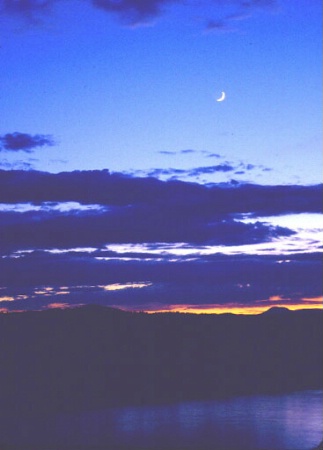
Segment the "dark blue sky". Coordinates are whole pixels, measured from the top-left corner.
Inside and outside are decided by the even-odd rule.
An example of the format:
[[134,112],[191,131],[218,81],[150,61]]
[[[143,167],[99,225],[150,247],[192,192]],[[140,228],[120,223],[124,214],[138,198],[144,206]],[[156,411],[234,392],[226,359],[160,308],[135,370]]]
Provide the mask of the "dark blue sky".
[[[257,312],[271,305],[319,306],[322,232],[322,153],[322,48],[321,1],[229,0],[182,1],[168,0],[90,0],[78,1],[0,0],[0,83],[1,87],[0,124],[1,307],[5,310],[41,308],[51,304],[80,304],[92,302],[145,310],[196,308]],[[223,102],[216,102],[222,91],[227,95]]]

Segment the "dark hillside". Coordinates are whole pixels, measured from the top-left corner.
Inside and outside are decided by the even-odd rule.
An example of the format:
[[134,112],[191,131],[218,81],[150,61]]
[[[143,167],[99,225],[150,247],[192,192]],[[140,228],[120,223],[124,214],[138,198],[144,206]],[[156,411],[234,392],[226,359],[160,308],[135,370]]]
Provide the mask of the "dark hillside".
[[302,311],[279,314],[265,314],[257,316],[166,314],[129,313],[102,307],[90,306],[76,309],[4,314],[0,315],[0,396],[1,414],[9,415],[59,411],[79,410],[118,405],[154,403],[196,399],[210,399],[229,395],[274,392],[322,388],[323,378],[323,344],[322,311]]

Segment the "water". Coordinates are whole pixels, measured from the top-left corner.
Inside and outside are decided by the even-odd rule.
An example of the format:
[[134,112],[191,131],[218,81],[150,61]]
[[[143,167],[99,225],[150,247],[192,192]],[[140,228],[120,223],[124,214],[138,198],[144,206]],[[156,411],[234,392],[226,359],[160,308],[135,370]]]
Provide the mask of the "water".
[[305,391],[286,395],[241,397],[218,401],[198,402],[190,402],[171,405],[117,408],[74,414],[63,414],[53,417],[44,417],[39,420],[31,419],[6,423],[6,429],[1,434],[0,443],[24,448],[35,448],[61,450],[76,447],[92,449],[122,449],[159,450],[177,449],[202,450],[206,449],[219,450],[261,449],[276,450],[305,450],[315,448],[323,438],[323,391]]

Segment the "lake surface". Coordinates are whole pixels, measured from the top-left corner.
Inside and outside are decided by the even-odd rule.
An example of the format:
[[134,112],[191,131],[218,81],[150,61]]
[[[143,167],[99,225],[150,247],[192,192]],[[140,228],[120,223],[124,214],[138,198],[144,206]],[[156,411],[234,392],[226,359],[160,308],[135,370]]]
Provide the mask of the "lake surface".
[[189,449],[238,450],[242,449],[255,450],[265,449],[272,450],[305,450],[315,448],[323,438],[323,391],[305,391],[286,395],[238,397],[226,400],[181,403],[171,405],[115,408],[76,414],[62,414],[52,417],[42,417],[41,419],[11,420],[6,424],[2,423],[0,443],[6,444],[1,449],[11,445],[23,448],[62,449],[84,448],[95,449],[133,449],[148,450]]

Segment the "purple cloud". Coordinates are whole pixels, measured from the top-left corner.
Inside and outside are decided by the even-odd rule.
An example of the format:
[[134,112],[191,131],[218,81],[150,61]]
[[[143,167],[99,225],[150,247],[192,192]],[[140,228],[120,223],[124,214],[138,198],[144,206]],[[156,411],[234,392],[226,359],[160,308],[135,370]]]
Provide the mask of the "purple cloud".
[[164,6],[169,3],[177,3],[182,1],[180,0],[121,0],[117,1],[113,0],[91,0],[94,6],[105,11],[113,13],[117,15],[122,19],[133,24],[144,22],[149,19],[154,18],[160,15],[162,11]]
[[157,153],[170,156],[171,155],[176,155],[176,152],[172,151],[160,151]]
[[[87,0],[94,7],[115,15],[122,21],[132,25],[144,23],[161,15],[164,11],[166,6],[172,4],[181,4],[185,7],[195,7],[194,2],[181,0]],[[232,21],[241,20],[249,15],[254,9],[265,8],[272,6],[275,2],[274,0],[229,0],[225,6],[222,0],[204,0],[201,5],[204,12],[204,16],[208,18],[208,23],[207,30],[216,29],[225,30],[230,26]],[[23,17],[31,22],[37,22],[38,18],[46,13],[50,12],[51,8],[60,0],[0,0],[0,12],[7,14]],[[213,8],[216,13],[222,14],[223,9],[228,12],[222,17],[218,19],[211,18]]]
[[19,151],[23,151],[29,153],[33,151],[36,147],[51,146],[55,144],[53,137],[49,135],[38,134],[34,135],[18,132],[14,132],[12,133],[8,133],[0,136],[0,151],[10,151],[14,152]]
[[157,242],[174,243],[187,242],[193,244],[224,245],[232,245],[253,244],[261,242],[268,242],[280,236],[287,236],[294,233],[290,229],[259,223],[244,223],[227,217],[224,219],[209,211],[186,210],[180,207],[175,212],[171,205],[164,205],[156,203],[156,205],[136,205],[114,208],[110,208],[106,211],[62,212],[58,211],[8,212],[0,213],[1,222],[0,229],[0,250],[7,251],[41,249],[61,249],[81,247],[89,247],[100,248],[108,244],[121,243],[153,243]]
[[209,32],[229,32],[233,31],[233,30],[229,24],[230,23],[228,19],[224,20],[211,20],[207,23],[206,27],[206,31]]
[[218,172],[229,172],[235,170],[235,169],[231,164],[227,163],[224,163],[212,166],[199,167],[192,169],[188,171],[188,175],[192,176],[196,176],[208,174],[212,174]]
[[218,214],[247,213],[262,215],[271,215],[306,212],[322,212],[322,185],[308,186],[295,186],[291,185],[275,186],[265,186],[253,184],[214,185],[208,186],[182,181],[162,181],[151,177],[145,178],[135,177],[118,173],[111,173],[107,170],[64,172],[53,174],[47,172],[14,170],[10,171],[0,170],[0,203],[16,203],[67,202],[72,201],[84,204],[97,204],[113,206],[146,205],[167,206],[175,211],[179,208],[186,210],[192,209],[196,211],[212,211]]

